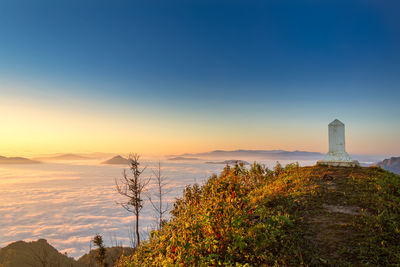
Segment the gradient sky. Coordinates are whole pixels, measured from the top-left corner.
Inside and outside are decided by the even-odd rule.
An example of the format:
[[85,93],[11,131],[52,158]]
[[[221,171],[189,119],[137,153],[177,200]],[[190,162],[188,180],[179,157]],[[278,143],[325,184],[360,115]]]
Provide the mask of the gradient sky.
[[352,153],[400,155],[400,113],[400,6],[398,1],[363,0],[355,1],[277,1],[130,1],[126,0],[108,1],[1,0],[0,8],[0,155],[30,155],[61,152],[137,152],[147,154],[176,154],[186,152],[199,152],[216,149],[275,149],[327,151],[327,124],[337,117],[346,124],[347,150]]

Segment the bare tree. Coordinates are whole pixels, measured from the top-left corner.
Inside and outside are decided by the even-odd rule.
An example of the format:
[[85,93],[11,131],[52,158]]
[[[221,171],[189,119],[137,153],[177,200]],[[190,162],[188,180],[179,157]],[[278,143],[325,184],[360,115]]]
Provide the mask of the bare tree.
[[169,193],[169,190],[164,189],[168,185],[166,177],[162,176],[161,168],[161,164],[162,163],[158,162],[158,167],[157,169],[152,171],[156,179],[156,192],[154,195],[156,200],[152,199],[152,196],[149,194],[148,196],[149,200],[153,207],[156,213],[158,229],[161,229],[164,222],[164,215],[169,209],[169,203],[164,204],[163,200],[165,195]]
[[142,195],[151,178],[145,179],[141,177],[142,173],[144,172],[145,168],[140,168],[140,161],[139,163],[140,156],[137,154],[131,154],[129,157],[129,168],[132,174],[129,177],[125,169],[124,169],[122,178],[118,180],[115,180],[116,184],[116,188],[119,193],[129,199],[127,201],[119,204],[123,207],[128,211],[133,213],[136,217],[136,234],[137,246],[141,245],[140,244],[139,222],[140,212],[143,207],[143,200]]
[[109,236],[110,234],[110,239],[112,247],[122,247],[122,243],[119,239],[116,233],[115,232],[111,233],[110,231]]

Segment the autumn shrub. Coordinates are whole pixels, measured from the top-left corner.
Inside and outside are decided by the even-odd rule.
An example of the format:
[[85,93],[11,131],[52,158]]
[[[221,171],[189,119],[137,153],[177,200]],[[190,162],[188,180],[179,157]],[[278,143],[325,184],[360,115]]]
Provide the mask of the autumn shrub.
[[[201,187],[196,184],[185,189],[183,197],[177,200],[171,213],[172,217],[170,222],[165,225],[161,231],[152,231],[150,240],[145,245],[140,247],[133,256],[122,259],[120,264],[128,266],[147,266],[154,265],[163,266],[174,265],[191,266],[234,265],[238,266],[251,265],[258,266],[264,264],[270,265],[287,263],[299,260],[297,242],[288,233],[294,226],[294,220],[285,209],[278,209],[264,199],[264,192],[269,191],[279,193],[287,192],[287,184],[277,183],[279,177],[283,177],[297,168],[291,165],[286,168],[279,168],[279,174],[270,170],[259,164],[254,164],[248,170],[241,165],[237,165],[232,168],[227,166],[219,176],[214,175]],[[261,197],[264,201],[256,201]],[[268,191],[265,187],[271,187]],[[271,197],[270,201],[275,201]]]

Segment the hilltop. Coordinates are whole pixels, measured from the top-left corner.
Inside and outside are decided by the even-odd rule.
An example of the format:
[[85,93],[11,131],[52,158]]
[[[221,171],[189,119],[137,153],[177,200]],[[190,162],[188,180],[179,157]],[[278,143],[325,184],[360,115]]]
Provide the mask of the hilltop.
[[212,266],[222,265],[235,266],[287,265],[291,266],[308,265],[319,266],[323,265],[336,266],[361,265],[383,266],[399,264],[400,258],[400,176],[375,167],[342,168],[338,167],[300,167],[294,163],[283,168],[278,164],[273,171],[255,163],[250,169],[237,165],[233,168],[227,166],[219,176],[211,176],[203,186],[194,185],[186,188],[182,197],[176,201],[171,212],[172,218],[160,231],[152,231],[150,240],[141,245],[133,256],[126,256],[120,260],[119,266]]
[[77,267],[86,266],[76,262],[74,259],[60,253],[53,247],[44,239],[39,239],[38,241],[30,242],[18,241],[11,244],[5,247],[0,249],[0,266],[8,267],[19,266],[17,267],[36,266],[48,266],[73,267]]
[[[236,266],[297,266],[301,265],[316,266],[338,266],[361,265],[384,266],[397,265],[400,259],[400,177],[378,167],[363,167],[349,168],[316,166],[312,167],[301,167],[297,164],[290,164],[285,167],[277,164],[273,171],[259,164],[254,164],[247,168],[242,164],[233,167],[226,166],[219,176],[213,174],[202,187],[196,184],[185,189],[182,197],[176,200],[171,211],[171,220],[165,224],[161,230],[150,232],[150,240],[144,242],[136,250],[120,247],[106,248],[107,261],[111,267],[118,260],[117,266],[215,266],[219,265]],[[96,254],[95,249],[83,256],[77,261],[59,252],[43,239],[33,242],[15,242],[0,250],[0,266],[96,266],[94,262]],[[119,259],[121,254],[126,255]]]

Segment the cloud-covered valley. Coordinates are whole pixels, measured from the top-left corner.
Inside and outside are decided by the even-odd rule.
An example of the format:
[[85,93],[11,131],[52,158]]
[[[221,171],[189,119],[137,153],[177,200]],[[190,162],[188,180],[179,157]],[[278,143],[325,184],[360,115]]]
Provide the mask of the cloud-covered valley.
[[[93,164],[44,163],[32,165],[4,165],[0,167],[0,248],[12,242],[19,240],[35,240],[41,238],[46,239],[61,252],[66,252],[71,256],[78,257],[89,251],[91,238],[97,233],[102,234],[107,246],[119,244],[130,246],[131,242],[130,236],[132,232],[134,219],[133,215],[116,203],[123,201],[115,188],[115,179],[122,177],[122,167]],[[166,197],[169,202],[173,202],[176,197],[180,197],[185,186],[196,182],[201,184],[211,174],[220,172],[224,166],[200,163],[169,162],[162,162],[163,175],[168,178],[169,193]],[[154,213],[150,205],[147,201],[141,215],[140,228],[144,236],[155,224]],[[145,163],[148,167],[144,175],[148,177],[155,162],[150,162]],[[148,188],[150,192],[155,189],[154,184],[150,183]]]

